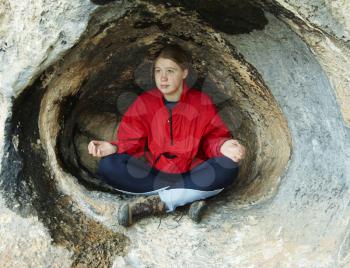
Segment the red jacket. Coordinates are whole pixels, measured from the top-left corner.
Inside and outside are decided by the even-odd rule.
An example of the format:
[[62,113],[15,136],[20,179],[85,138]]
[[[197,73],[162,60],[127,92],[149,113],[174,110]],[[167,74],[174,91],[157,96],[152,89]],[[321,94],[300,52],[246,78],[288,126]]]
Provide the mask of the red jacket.
[[117,145],[118,149],[118,153],[127,153],[137,158],[144,156],[150,165],[164,172],[173,173],[182,173],[190,170],[202,162],[212,157],[221,156],[220,147],[227,140],[233,138],[227,127],[221,119],[214,104],[209,96],[199,90],[191,89],[184,82],[183,91],[179,101],[170,113],[163,101],[163,95],[158,88],[154,88],[139,95],[124,115],[119,125],[117,133],[117,140],[110,143]]

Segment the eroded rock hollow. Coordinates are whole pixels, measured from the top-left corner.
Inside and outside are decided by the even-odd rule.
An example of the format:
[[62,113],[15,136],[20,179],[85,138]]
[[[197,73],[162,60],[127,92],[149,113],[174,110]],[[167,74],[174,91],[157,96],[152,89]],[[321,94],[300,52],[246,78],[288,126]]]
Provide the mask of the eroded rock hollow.
[[[336,90],[336,98],[328,78],[334,69],[328,66],[325,71],[319,65],[325,54],[312,54],[309,49],[318,37],[308,35],[309,25],[277,2],[203,1],[167,1],[95,1],[90,15],[87,25],[71,48],[56,56],[54,61],[31,78],[18,96],[9,99],[8,116],[4,117],[4,146],[1,169],[1,189],[6,207],[22,217],[37,217],[57,247],[63,246],[69,252],[59,253],[55,248],[37,261],[41,265],[57,254],[65,257],[65,265],[97,267],[117,266],[150,267],[162,266],[170,255],[183,252],[182,246],[190,244],[194,251],[195,266],[205,263],[214,268],[219,259],[224,265],[242,267],[262,264],[257,251],[263,246],[266,263],[273,265],[291,265],[299,260],[301,264],[316,245],[319,245],[314,258],[333,248],[333,253],[322,259],[322,268],[335,263],[347,263],[347,238],[343,232],[327,231],[322,235],[318,235],[313,222],[308,228],[308,236],[304,232],[306,216],[312,216],[324,228],[329,228],[330,220],[343,230],[347,230],[346,221],[341,219],[346,207],[338,205],[346,199],[349,167],[338,162],[350,153],[341,144],[348,144],[347,111],[342,103],[344,90],[340,85]],[[92,139],[115,140],[118,124],[126,110],[139,94],[155,86],[152,77],[152,60],[162,46],[175,41],[192,53],[193,62],[187,84],[210,94],[222,117],[235,137],[247,147],[247,155],[236,183],[216,197],[210,200],[207,216],[199,226],[182,217],[183,208],[164,217],[143,220],[139,225],[126,229],[117,225],[116,214],[119,206],[131,197],[121,195],[96,178],[97,159],[87,153],[87,144]],[[185,265],[191,258],[185,253],[172,263]],[[337,237],[331,246],[320,246],[332,237]],[[320,149],[330,141],[334,142],[331,149]],[[338,45],[340,41],[327,32],[327,36]],[[291,247],[304,248],[303,252],[291,251]],[[67,42],[61,32],[60,44]],[[332,158],[340,150],[345,153]],[[310,268],[318,261],[311,260]]]

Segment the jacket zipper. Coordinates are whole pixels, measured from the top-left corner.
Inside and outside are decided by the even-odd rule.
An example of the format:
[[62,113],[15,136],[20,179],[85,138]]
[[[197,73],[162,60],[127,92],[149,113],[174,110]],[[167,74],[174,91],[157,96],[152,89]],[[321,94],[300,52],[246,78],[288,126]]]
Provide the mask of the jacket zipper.
[[[167,121],[169,125],[170,131],[170,144],[173,145],[173,138],[172,123],[172,110],[169,110],[169,117]],[[153,167],[160,159],[161,155],[162,155],[165,153],[161,153],[155,160],[153,164]]]
[[170,139],[171,143],[169,144],[173,145],[173,137],[172,122],[172,110],[168,111],[170,112],[170,116],[168,121],[170,126]]

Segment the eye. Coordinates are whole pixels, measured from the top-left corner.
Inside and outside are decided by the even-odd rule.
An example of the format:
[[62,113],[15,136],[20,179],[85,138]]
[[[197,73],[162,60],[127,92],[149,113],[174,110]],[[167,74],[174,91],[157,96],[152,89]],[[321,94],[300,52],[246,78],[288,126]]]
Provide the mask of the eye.
[[169,73],[174,73],[174,70],[170,70],[172,69],[166,71]]
[[156,73],[160,73],[160,69],[156,69],[155,72]]

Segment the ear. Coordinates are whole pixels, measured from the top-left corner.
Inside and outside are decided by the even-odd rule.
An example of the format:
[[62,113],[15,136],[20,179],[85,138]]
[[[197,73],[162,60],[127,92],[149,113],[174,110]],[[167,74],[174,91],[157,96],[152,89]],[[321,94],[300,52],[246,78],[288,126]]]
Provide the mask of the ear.
[[184,79],[186,79],[188,75],[189,72],[188,69],[184,69],[183,78]]

